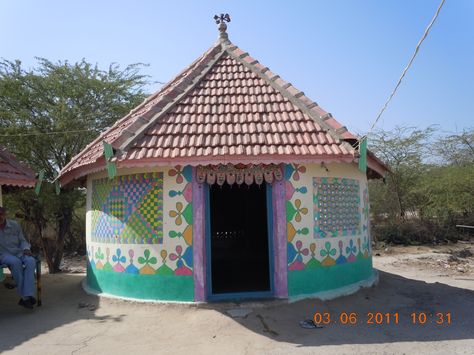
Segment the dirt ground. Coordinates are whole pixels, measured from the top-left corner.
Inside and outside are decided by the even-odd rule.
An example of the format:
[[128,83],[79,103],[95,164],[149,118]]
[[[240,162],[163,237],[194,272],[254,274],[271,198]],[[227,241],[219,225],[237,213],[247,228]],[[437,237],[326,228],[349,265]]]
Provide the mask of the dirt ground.
[[[283,301],[270,301],[235,303],[217,303],[201,305],[142,303],[96,297],[85,293],[82,289],[84,259],[79,257],[68,258],[64,266],[70,273],[44,275],[44,305],[32,311],[20,308],[14,291],[0,287],[0,352],[7,354],[146,354],[423,354],[473,354],[474,345],[474,243],[452,245],[431,247],[384,247],[374,250],[374,266],[379,270],[380,280],[377,286],[361,290],[354,294],[328,301],[311,299],[290,303]],[[312,317],[315,312],[328,313],[332,321],[321,328],[304,330],[298,322]],[[243,318],[233,318],[227,311],[236,309],[249,314]],[[355,324],[343,324],[351,312]],[[413,324],[412,317],[423,322],[426,314],[426,324]],[[375,324],[369,324],[371,317]]]

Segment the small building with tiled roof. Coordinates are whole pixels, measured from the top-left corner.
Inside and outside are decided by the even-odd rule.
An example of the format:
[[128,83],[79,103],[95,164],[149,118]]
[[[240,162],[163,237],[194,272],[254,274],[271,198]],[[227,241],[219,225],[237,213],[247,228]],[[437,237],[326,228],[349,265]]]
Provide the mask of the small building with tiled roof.
[[19,161],[12,153],[8,152],[6,148],[0,146],[0,206],[2,206],[2,193],[11,189],[26,187],[34,187],[36,182],[36,174],[31,168],[24,163]]
[[[254,298],[290,298],[312,295],[334,296],[373,282],[375,278],[372,266],[369,226],[367,177],[383,177],[386,166],[371,153],[367,158],[367,174],[358,170],[357,138],[315,102],[229,41],[226,31],[225,17],[220,17],[220,40],[180,74],[93,141],[60,172],[61,185],[80,184],[87,187],[87,204],[86,233],[88,256],[87,287],[91,290],[117,296],[140,299],[184,301]],[[104,141],[113,147],[113,156],[106,161],[103,150]],[[108,178],[106,164],[116,164],[117,176]]]

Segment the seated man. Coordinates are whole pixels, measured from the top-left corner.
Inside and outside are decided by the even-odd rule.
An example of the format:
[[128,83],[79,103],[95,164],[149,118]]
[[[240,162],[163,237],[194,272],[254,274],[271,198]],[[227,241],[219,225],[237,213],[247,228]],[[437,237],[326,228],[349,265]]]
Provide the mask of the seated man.
[[0,206],[0,264],[6,264],[10,269],[13,277],[16,282],[18,292],[21,297],[19,301],[19,305],[31,309],[36,302],[34,295],[34,286],[35,280],[34,275],[36,262],[31,253],[29,244],[24,237],[21,228],[17,222],[6,218],[6,209]]

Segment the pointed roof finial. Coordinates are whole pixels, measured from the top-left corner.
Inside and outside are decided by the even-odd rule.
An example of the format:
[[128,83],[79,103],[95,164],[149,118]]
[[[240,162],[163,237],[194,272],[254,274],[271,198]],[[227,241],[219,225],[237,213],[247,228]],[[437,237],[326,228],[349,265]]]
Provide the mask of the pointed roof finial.
[[227,30],[227,26],[225,22],[230,22],[231,20],[229,14],[224,14],[216,15],[215,14],[214,19],[219,26],[218,28],[220,32],[220,36],[219,37],[221,41],[228,41],[228,35],[226,31]]

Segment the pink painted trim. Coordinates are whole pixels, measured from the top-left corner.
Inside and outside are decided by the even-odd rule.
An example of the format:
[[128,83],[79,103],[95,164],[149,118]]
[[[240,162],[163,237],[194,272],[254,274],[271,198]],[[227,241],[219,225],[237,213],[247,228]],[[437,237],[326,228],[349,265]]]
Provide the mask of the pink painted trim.
[[197,302],[202,302],[206,300],[206,281],[205,234],[205,202],[204,185],[197,182],[196,177],[196,168],[193,166],[192,173],[193,222],[193,254],[194,286],[194,300]]
[[[262,155],[255,156],[219,156],[211,157],[207,156],[199,157],[169,158],[146,158],[120,161],[116,162],[118,168],[127,168],[150,167],[164,166],[185,165],[196,166],[200,165],[237,164],[278,164],[285,163],[289,164],[296,163],[322,163],[320,162],[330,163],[334,162],[339,163],[352,163],[355,158],[351,155],[309,155],[305,156],[287,155]],[[78,167],[63,174],[59,177],[62,186],[66,186],[74,180],[93,173],[106,170],[106,166],[104,158],[100,157],[96,162]]]
[[105,159],[102,157],[95,162],[87,165],[85,165],[60,175],[59,179],[61,186],[65,186],[72,182],[72,181],[88,175],[94,173],[102,171],[106,171],[106,166]]
[[9,186],[29,187],[34,187],[36,183],[37,182],[33,179],[34,180],[22,179],[17,179],[13,178],[9,179],[5,178],[0,178],[0,185]]
[[272,196],[273,210],[273,227],[274,269],[274,280],[275,296],[278,298],[288,298],[287,257],[287,248],[285,198],[285,181],[275,181],[273,184]]
[[267,154],[261,154],[257,156],[242,155],[222,156],[199,156],[187,157],[165,158],[153,158],[129,159],[117,162],[118,168],[129,167],[160,166],[165,165],[190,165],[194,166],[201,165],[213,165],[222,164],[226,165],[229,163],[236,164],[240,163],[247,164],[269,164],[313,162],[318,163],[323,162],[327,163],[336,162],[343,162],[350,163],[354,161],[354,156],[350,154],[344,155],[289,155]]

